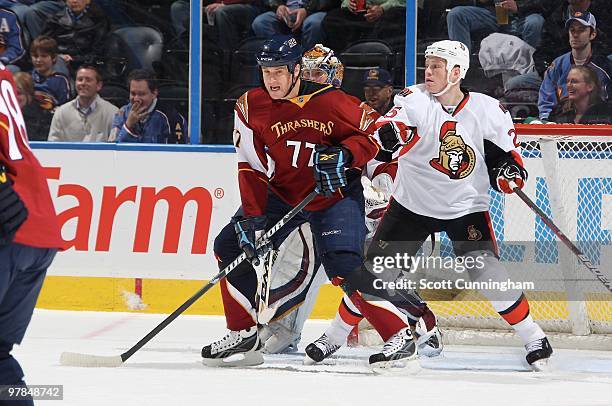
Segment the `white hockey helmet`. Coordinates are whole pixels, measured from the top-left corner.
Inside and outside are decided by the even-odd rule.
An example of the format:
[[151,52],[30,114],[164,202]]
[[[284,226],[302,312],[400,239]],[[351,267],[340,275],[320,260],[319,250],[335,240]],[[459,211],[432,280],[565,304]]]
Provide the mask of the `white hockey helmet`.
[[462,42],[449,40],[442,40],[429,45],[426,49],[425,54],[425,58],[430,57],[438,57],[446,60],[448,73],[450,78],[450,72],[454,66],[459,66],[460,70],[460,78],[464,79],[469,68],[470,55],[468,49]]

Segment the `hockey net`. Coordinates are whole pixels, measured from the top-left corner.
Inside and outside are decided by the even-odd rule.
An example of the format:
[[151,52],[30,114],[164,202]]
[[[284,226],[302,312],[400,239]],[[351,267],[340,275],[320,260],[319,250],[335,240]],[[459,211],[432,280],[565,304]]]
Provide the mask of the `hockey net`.
[[[531,315],[551,337],[558,347],[612,349],[612,294],[574,256],[542,221],[515,195],[506,196],[491,190],[491,218],[501,254],[501,259],[512,279],[513,270],[527,272],[535,287],[524,292],[529,300]],[[517,127],[524,161],[529,174],[529,179],[524,190],[532,199],[610,280],[612,275],[612,126],[523,125]],[[447,343],[488,345],[519,344],[518,340],[501,317],[496,313],[489,302],[477,290],[429,290],[420,292],[437,316]],[[373,330],[361,326],[359,330],[359,342],[368,345],[381,340]],[[440,255],[453,255],[450,241],[443,233],[437,237]]]

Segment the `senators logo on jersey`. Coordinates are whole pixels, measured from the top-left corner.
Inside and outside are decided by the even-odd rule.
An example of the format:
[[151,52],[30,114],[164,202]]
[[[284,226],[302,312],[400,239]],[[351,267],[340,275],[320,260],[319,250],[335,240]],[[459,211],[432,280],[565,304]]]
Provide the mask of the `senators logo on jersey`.
[[447,121],[442,126],[440,132],[440,146],[438,156],[430,161],[430,165],[435,169],[449,176],[450,179],[462,179],[468,177],[473,171],[475,167],[476,159],[474,151],[470,146],[466,144],[462,137],[456,132],[457,122],[451,121]]

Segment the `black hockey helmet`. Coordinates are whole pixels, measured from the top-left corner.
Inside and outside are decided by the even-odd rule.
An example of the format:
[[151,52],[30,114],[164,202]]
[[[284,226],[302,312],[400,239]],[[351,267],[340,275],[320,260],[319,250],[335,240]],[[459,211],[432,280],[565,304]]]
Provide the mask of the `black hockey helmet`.
[[290,73],[292,73],[296,64],[301,62],[302,57],[304,50],[294,37],[287,35],[274,35],[271,39],[267,40],[263,45],[261,50],[256,57],[258,65],[262,67],[266,67],[287,66]]

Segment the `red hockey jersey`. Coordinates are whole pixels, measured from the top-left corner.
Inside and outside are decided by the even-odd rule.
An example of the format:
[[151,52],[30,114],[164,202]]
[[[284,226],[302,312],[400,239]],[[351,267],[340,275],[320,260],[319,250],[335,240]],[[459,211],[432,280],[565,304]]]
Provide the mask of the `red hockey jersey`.
[[[272,100],[264,89],[258,88],[247,92],[235,103],[234,142],[238,155],[239,184],[243,209],[246,216],[263,215],[267,202],[267,186],[289,205],[294,206],[309,194],[315,187],[312,165],[315,144],[341,145],[347,148],[353,156],[352,167],[361,168],[377,154],[379,146],[371,135],[375,129],[374,122],[376,118],[369,110],[362,108],[356,99],[330,85],[322,85],[304,81],[299,96],[289,100]],[[339,190],[332,198],[316,197],[305,210],[319,210],[329,207],[343,197]]]
[[33,154],[29,146],[25,123],[16,96],[16,92],[11,73],[0,63],[0,161],[7,169],[8,175],[13,183],[13,187],[24,203],[28,210],[28,218],[17,231],[14,242],[30,246],[42,248],[59,248],[63,246],[58,222],[42,167]]

